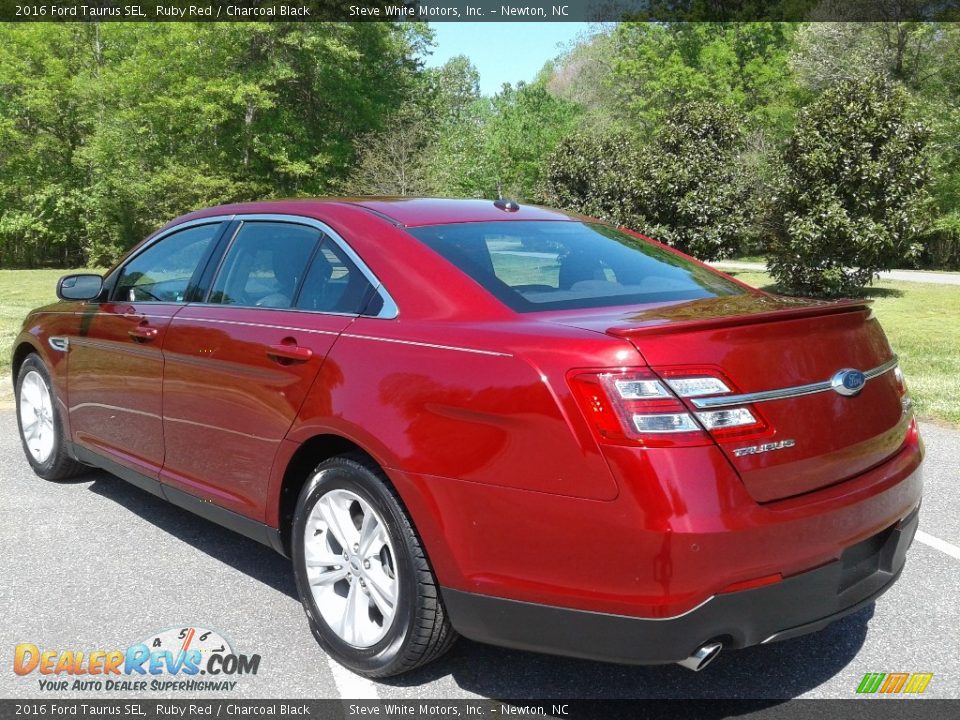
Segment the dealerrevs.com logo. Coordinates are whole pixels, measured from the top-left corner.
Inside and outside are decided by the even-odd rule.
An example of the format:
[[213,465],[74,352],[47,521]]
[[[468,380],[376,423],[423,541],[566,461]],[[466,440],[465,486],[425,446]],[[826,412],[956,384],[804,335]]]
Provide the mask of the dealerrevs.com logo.
[[871,694],[878,693],[884,695],[911,694],[923,694],[933,677],[933,673],[918,673],[896,672],[894,673],[866,673],[855,691],[859,694]]
[[18,676],[38,676],[39,689],[45,691],[179,691],[186,692],[209,691],[232,691],[238,683],[232,677],[257,674],[261,658],[259,654],[248,655],[235,653],[227,640],[216,631],[190,626],[170,629],[155,634],[124,649],[60,650],[42,649],[35,643],[20,643],[15,647],[13,669]]

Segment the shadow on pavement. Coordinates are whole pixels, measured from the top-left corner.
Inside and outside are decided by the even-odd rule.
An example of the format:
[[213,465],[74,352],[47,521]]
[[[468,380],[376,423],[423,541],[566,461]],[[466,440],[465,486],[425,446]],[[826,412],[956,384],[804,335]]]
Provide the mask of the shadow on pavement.
[[271,549],[191,513],[102,471],[94,471],[78,480],[94,481],[88,489],[115,502],[159,528],[207,554],[270,587],[295,599],[298,597],[289,561]]
[[[724,653],[707,668],[697,674],[675,665],[636,667],[557,657],[488,646],[461,639],[446,657],[412,673],[378,682],[395,687],[416,687],[448,676],[465,691],[505,701],[511,699],[662,699],[671,698],[694,699],[734,698],[783,700],[796,697],[813,689],[839,673],[856,656],[864,642],[874,610],[873,604],[835,623],[823,631],[789,641]],[[289,562],[268,548],[203,519],[102,472],[92,472],[80,479],[92,482],[90,490],[125,507],[148,522],[243,573],[295,599],[297,595]],[[717,706],[717,715],[708,715],[723,718],[732,712],[729,707]]]

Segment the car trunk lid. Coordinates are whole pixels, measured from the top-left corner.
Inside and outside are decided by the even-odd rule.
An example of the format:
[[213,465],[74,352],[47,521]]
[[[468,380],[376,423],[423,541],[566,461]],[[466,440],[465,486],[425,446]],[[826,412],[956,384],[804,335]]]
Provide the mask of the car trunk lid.
[[[757,292],[741,295],[662,305],[628,310],[585,313],[556,321],[625,338],[637,348],[651,368],[665,377],[716,371],[736,385],[726,395],[682,399],[692,413],[716,407],[745,407],[766,421],[763,432],[741,436],[712,433],[752,496],[763,503],[802,494],[851,478],[884,461],[901,447],[910,424],[894,369],[896,361],[883,332],[866,302],[851,301],[829,302],[776,297]],[[830,381],[841,371],[850,369],[865,373],[868,378],[860,391],[847,396],[833,389]],[[729,396],[748,396],[739,402],[731,402]],[[752,393],[765,393],[751,402]]]

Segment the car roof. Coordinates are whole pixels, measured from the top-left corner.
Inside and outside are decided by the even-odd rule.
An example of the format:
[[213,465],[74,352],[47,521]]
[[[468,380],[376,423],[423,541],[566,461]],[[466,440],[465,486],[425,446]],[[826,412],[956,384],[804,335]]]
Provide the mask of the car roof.
[[179,218],[175,222],[212,215],[228,213],[252,213],[293,212],[305,214],[322,213],[347,205],[364,209],[400,227],[412,227],[455,223],[505,221],[578,221],[590,219],[576,214],[533,205],[512,203],[509,210],[504,208],[504,203],[496,203],[492,200],[468,199],[389,197],[346,197],[342,198],[311,198],[259,201],[207,208]]
[[505,209],[503,203],[496,203],[492,200],[474,199],[367,197],[363,198],[345,198],[341,201],[365,208],[388,218],[400,225],[408,227],[467,222],[546,220],[570,221],[584,219],[571,213],[528,204],[511,203],[511,209]]

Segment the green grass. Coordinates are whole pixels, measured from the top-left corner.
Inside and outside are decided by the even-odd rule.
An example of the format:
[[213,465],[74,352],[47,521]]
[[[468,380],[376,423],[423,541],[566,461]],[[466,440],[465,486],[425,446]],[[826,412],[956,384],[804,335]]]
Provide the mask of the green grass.
[[[960,427],[960,286],[909,282],[879,281],[864,293],[874,301],[873,308],[894,350],[898,354],[919,417],[938,421]],[[773,292],[778,290],[768,274],[756,272],[734,271],[729,273],[746,283]]]
[[[868,289],[867,295],[874,299],[874,308],[895,351],[899,354],[919,416],[960,427],[960,286],[883,281]],[[0,270],[0,375],[9,372],[12,344],[29,309],[54,301],[56,280],[69,270]],[[514,281],[542,282],[554,272],[553,263],[509,256],[516,267]],[[734,271],[733,275],[753,286],[777,292],[770,277],[765,273]]]
[[508,285],[544,284],[556,287],[559,281],[559,263],[556,257],[541,257],[519,254],[511,254],[496,251],[491,253],[491,257],[497,276]]
[[10,369],[13,342],[20,330],[23,319],[29,310],[56,300],[56,283],[61,276],[76,271],[52,269],[42,270],[0,270],[0,375],[6,375]]

